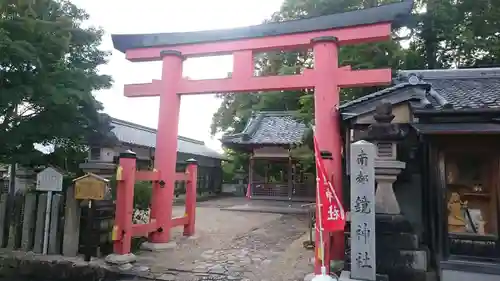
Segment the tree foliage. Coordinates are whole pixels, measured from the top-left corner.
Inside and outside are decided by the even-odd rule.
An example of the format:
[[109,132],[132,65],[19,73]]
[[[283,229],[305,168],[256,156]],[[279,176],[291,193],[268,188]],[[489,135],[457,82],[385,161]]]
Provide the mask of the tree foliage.
[[[417,0],[413,13],[407,20],[393,27],[393,41],[342,47],[339,54],[339,65],[350,65],[354,69],[390,67],[394,70],[403,69],[423,69],[469,67],[480,67],[496,65],[500,62],[500,1],[480,0]],[[264,110],[293,110],[298,112],[297,117],[306,122],[312,122],[314,118],[314,97],[311,91],[287,91],[262,94],[221,95],[222,105],[214,115],[212,125],[212,133],[229,133],[241,131],[253,111]],[[367,8],[399,0],[285,0],[280,10],[273,14],[268,22],[279,22]],[[261,74],[290,74],[299,73],[303,68],[311,67],[311,52],[297,52],[293,53],[275,52],[263,54],[257,58],[256,67]],[[343,89],[340,97],[342,101],[351,100],[376,90],[376,88]],[[306,151],[300,150],[295,153],[307,155]],[[242,157],[233,153],[232,158]]]
[[98,67],[106,62],[107,52],[98,49],[104,32],[100,29],[83,26],[84,21],[88,19],[88,14],[68,1],[60,0],[5,0],[0,2],[0,138],[3,142],[0,146],[0,162],[29,162],[35,154],[33,143],[53,144],[57,147],[68,147],[77,148],[86,143],[106,139],[110,130],[109,117],[100,113],[102,106],[92,95],[92,91],[111,87],[111,77],[98,74]]

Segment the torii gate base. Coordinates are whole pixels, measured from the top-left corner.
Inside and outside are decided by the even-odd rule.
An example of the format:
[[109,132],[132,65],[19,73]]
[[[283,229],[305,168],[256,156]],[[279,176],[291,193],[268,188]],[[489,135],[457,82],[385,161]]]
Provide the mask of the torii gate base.
[[[339,197],[342,198],[342,177],[340,124],[338,108],[339,104],[339,87],[368,86],[391,83],[391,69],[353,71],[348,67],[338,67],[338,50],[340,45],[353,44],[386,40],[390,38],[392,21],[402,13],[409,13],[413,3],[403,2],[370,9],[296,21],[262,25],[231,30],[177,33],[134,35],[113,35],[114,47],[125,53],[128,60],[137,62],[163,60],[162,78],[151,83],[129,85],[125,85],[125,96],[131,97],[160,96],[159,116],[155,158],[155,166],[159,173],[159,178],[166,183],[165,188],[160,188],[158,184],[154,186],[151,218],[165,231],[153,233],[150,237],[151,243],[164,243],[170,240],[173,189],[174,185],[180,100],[181,94],[226,93],[308,89],[313,88],[315,97],[315,116],[316,136],[320,150],[332,152],[333,158],[325,161],[325,167]],[[254,77],[254,55],[258,52],[289,49],[298,50],[312,49],[314,54],[314,69],[308,69],[299,75]],[[183,60],[188,57],[200,57],[218,54],[232,54],[234,63],[232,77],[227,79],[193,80],[181,77]],[[329,265],[332,258],[338,261],[344,261],[344,232],[325,233],[326,240],[323,248],[318,241],[316,252],[325,249],[325,264]],[[315,272],[319,273],[321,261],[316,254]]]
[[[171,227],[180,226],[184,226],[184,236],[194,236],[195,227],[196,190],[197,182],[197,163],[195,159],[186,160],[187,166],[185,173],[176,173],[176,181],[185,181],[186,185],[185,212],[184,216],[176,218],[170,218],[167,230],[156,219],[151,218],[149,223],[145,224],[132,224],[132,217],[134,205],[133,201],[134,195],[134,186],[136,181],[151,181],[154,187],[163,189],[166,183],[161,180],[160,174],[157,170],[149,171],[138,171],[136,168],[136,154],[130,150],[126,152],[121,153],[116,178],[117,182],[116,195],[116,212],[115,225],[113,229],[112,237],[114,249],[114,253],[118,255],[125,255],[130,254],[132,237],[136,237],[147,236],[156,233],[169,232]],[[166,244],[156,244],[150,246],[150,250],[161,249],[167,248],[171,246]],[[154,208],[159,208],[157,204]],[[113,256],[109,258],[113,261]],[[153,212],[153,206],[150,211]]]

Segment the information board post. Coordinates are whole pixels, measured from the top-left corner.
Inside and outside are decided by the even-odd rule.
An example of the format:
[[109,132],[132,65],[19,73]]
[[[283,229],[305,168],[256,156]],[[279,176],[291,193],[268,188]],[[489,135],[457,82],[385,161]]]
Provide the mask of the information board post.
[[88,200],[87,222],[86,231],[86,237],[85,254],[84,259],[86,262],[90,262],[91,260],[93,249],[92,245],[93,231],[93,222],[94,218],[93,213],[94,206],[93,205],[93,200]]
[[50,226],[51,208],[52,198],[53,192],[61,192],[63,185],[63,173],[57,169],[53,167],[48,167],[37,174],[37,178],[36,189],[38,191],[47,192],[44,227],[43,244],[42,253],[45,255],[48,251],[48,245]]
[[47,195],[47,199],[45,215],[44,235],[43,246],[43,254],[46,255],[48,251],[49,227],[50,229],[50,214],[52,199],[52,195],[53,195],[52,191],[48,191]]
[[88,200],[87,221],[87,223],[85,231],[86,235],[85,244],[85,261],[90,262],[93,252],[93,240],[94,235],[93,231],[94,213],[94,200],[104,200],[105,194],[108,186],[109,180],[94,174],[89,173],[74,180],[73,180],[75,187],[75,199],[80,200]]

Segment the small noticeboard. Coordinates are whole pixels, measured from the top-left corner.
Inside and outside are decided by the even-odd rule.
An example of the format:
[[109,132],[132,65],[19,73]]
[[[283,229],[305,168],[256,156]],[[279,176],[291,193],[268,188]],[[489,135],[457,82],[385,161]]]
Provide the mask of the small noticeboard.
[[43,170],[37,174],[36,191],[51,191],[58,192],[62,191],[63,187],[63,173],[57,169],[53,167],[48,167]]
[[86,175],[81,177],[74,180],[75,188],[75,199],[86,200],[103,200],[106,192],[107,187],[109,180],[101,177],[90,173]]

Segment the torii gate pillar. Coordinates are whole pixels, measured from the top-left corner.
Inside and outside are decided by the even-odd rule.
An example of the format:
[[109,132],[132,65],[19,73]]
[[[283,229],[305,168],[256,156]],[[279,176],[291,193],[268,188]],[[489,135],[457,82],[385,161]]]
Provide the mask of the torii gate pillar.
[[[332,153],[333,159],[324,159],[325,166],[327,173],[330,173],[329,179],[333,184],[338,196],[342,199],[342,171],[340,125],[340,121],[338,118],[338,107],[340,102],[338,82],[336,78],[341,75],[338,66],[338,38],[331,36],[326,37],[317,37],[312,40],[314,57],[314,77],[315,91],[314,89],[315,134],[322,151],[325,150]],[[331,233],[333,239],[325,239],[325,261],[336,260],[343,260],[344,244],[344,232]],[[315,272],[319,273],[321,263],[321,259],[315,258]],[[318,229],[316,229],[316,237],[319,237]],[[328,233],[324,233],[325,237],[328,237]],[[317,251],[319,248],[317,244]]]
[[170,239],[170,233],[172,213],[173,197],[176,173],[177,143],[177,136],[180,110],[181,96],[177,94],[179,83],[182,78],[183,57],[181,52],[166,50],[160,53],[161,58],[163,63],[161,80],[158,86],[158,91],[160,94],[160,100],[158,124],[155,153],[155,167],[160,173],[160,178],[165,182],[165,186],[155,183],[153,187],[151,209],[151,219],[156,219],[158,225],[162,226],[163,231],[154,232],[150,234],[150,241],[153,243],[168,243]]

